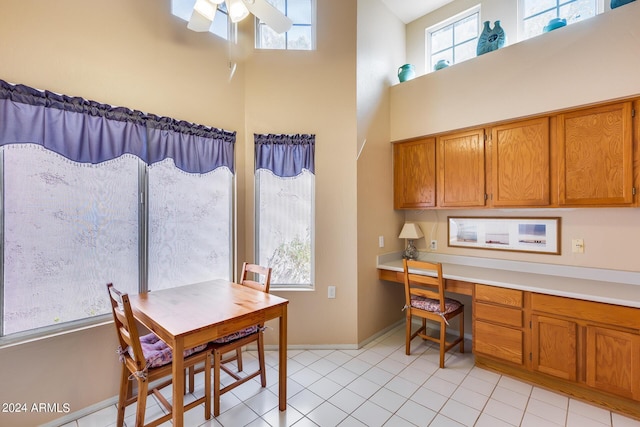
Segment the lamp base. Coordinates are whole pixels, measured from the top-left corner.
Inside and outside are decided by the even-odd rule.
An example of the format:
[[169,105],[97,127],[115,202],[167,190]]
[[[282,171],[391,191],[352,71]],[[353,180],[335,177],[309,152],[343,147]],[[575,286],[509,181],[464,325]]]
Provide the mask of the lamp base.
[[413,240],[408,240],[408,242],[407,247],[403,253],[403,259],[414,260],[418,259],[417,258],[418,252],[416,248],[413,244]]

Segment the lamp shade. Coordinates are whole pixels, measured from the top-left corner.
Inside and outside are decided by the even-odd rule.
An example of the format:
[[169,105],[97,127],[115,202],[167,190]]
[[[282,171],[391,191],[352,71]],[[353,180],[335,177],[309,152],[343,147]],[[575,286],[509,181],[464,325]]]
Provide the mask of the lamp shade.
[[420,228],[417,224],[411,223],[405,223],[398,238],[411,239],[416,239],[420,238],[424,236]]

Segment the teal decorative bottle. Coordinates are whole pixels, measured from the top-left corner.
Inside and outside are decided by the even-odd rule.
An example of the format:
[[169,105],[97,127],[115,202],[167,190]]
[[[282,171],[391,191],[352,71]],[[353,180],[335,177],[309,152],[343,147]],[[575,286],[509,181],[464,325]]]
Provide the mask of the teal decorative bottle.
[[405,81],[413,79],[415,76],[415,69],[413,65],[411,64],[403,64],[398,70],[398,77],[400,82],[405,82]]
[[506,35],[503,29],[500,25],[500,21],[498,19],[494,24],[494,28],[492,29],[489,21],[484,21],[483,31],[478,39],[477,52],[477,56],[479,56],[486,53],[503,47],[506,41]]
[[631,2],[636,1],[634,0],[611,0],[610,5],[611,9],[613,9]]

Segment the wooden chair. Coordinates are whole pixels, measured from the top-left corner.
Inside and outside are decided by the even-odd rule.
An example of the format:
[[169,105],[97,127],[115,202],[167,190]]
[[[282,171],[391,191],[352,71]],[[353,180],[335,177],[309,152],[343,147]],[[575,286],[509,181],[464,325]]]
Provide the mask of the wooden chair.
[[[410,354],[410,344],[412,339],[418,336],[424,339],[438,343],[440,352],[439,368],[444,368],[444,353],[460,343],[460,353],[464,353],[464,305],[458,301],[444,296],[444,280],[442,276],[442,264],[409,260],[403,260],[404,274],[406,322],[406,355]],[[446,342],[446,329],[448,325],[448,321],[460,314],[459,325],[459,336],[451,342]],[[440,327],[439,338],[428,335],[426,331],[426,320],[437,322]],[[422,323],[420,328],[412,333],[412,316],[421,317]],[[428,275],[430,272],[435,273],[435,277]],[[423,270],[417,275],[415,270]]]
[[[170,347],[162,341],[153,333],[140,337],[130,304],[128,294],[124,294],[115,289],[112,284],[108,284],[107,288],[110,298],[119,344],[118,354],[122,363],[122,369],[116,427],[123,427],[126,406],[137,400],[136,420],[135,427],[150,427],[159,425],[172,418],[172,406],[159,391],[172,383],[172,353]],[[185,368],[190,368],[199,363],[204,363],[205,381],[205,393],[203,397],[185,405],[185,411],[204,403],[206,420],[211,417],[211,360],[206,344],[195,348],[186,350],[183,355]],[[169,413],[144,425],[147,395],[153,394],[166,408]],[[135,380],[137,384],[137,395],[133,395],[130,380]],[[153,389],[149,390],[149,384],[167,377],[166,380],[154,385]],[[191,393],[193,390],[193,381],[189,385]]]
[[[262,387],[266,387],[266,377],[263,332],[264,324],[258,324],[214,341],[210,346],[213,355],[214,383],[214,416],[218,416],[220,411],[220,396],[253,378],[260,375]],[[267,293],[269,292],[271,269],[254,264],[244,262],[239,283],[244,286]],[[243,371],[241,348],[255,341],[257,345],[259,366],[257,370],[245,376],[241,377],[231,369],[224,365],[236,359],[238,372]],[[220,378],[221,370],[231,376],[235,381],[221,389]],[[223,359],[223,354],[234,351],[235,355]]]

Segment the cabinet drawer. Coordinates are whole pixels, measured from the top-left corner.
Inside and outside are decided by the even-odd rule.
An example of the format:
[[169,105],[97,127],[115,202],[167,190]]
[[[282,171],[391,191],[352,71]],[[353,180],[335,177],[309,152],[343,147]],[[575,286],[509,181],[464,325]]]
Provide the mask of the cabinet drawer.
[[523,305],[523,291],[486,285],[476,284],[475,295],[475,299],[478,301],[492,302],[493,303],[515,307],[521,308]]
[[474,307],[476,319],[489,321],[519,328],[523,326],[523,319],[522,310],[518,308],[514,308],[494,305],[480,302],[476,302]]
[[480,321],[476,321],[474,327],[474,351],[495,358],[518,364],[523,364],[523,331]]

